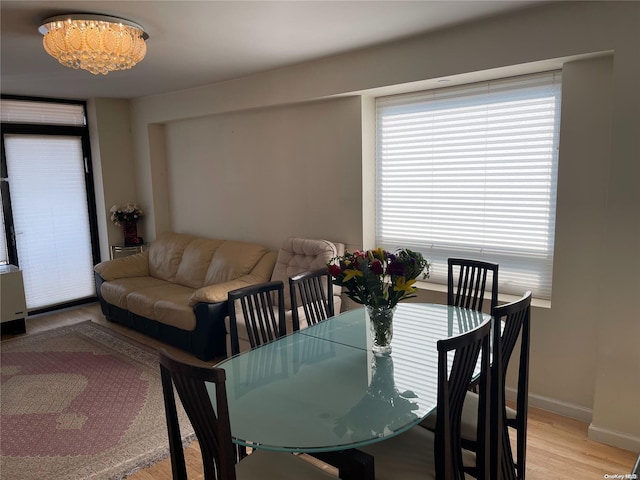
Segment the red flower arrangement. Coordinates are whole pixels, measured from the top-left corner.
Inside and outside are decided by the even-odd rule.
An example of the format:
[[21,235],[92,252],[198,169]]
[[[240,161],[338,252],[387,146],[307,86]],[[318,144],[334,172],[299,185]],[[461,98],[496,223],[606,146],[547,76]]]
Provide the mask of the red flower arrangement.
[[339,256],[332,259],[327,265],[334,284],[345,288],[347,296],[357,303],[377,308],[393,308],[399,301],[414,297],[416,291],[415,282],[418,277],[428,278],[430,265],[421,253],[406,249],[400,249],[394,253],[379,248],[365,251],[346,252],[344,256]]

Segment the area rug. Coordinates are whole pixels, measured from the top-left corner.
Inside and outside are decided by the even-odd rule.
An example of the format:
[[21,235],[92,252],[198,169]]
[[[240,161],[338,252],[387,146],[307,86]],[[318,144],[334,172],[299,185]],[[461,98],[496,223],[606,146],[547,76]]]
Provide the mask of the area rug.
[[[6,340],[1,343],[0,428],[0,478],[4,480],[48,480],[121,479],[139,469],[152,464],[168,455],[168,441],[157,351],[88,320],[76,325],[58,328],[47,332]],[[179,407],[180,423],[185,444],[193,438],[193,431],[183,410]]]

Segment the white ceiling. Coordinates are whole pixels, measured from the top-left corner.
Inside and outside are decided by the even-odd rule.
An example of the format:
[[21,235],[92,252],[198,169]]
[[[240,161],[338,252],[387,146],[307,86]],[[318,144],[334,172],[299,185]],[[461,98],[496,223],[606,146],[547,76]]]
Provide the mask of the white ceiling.
[[[60,1],[2,0],[0,4],[1,18],[0,45],[0,87],[3,94],[85,99],[93,97],[133,98],[205,85],[400,39],[484,17],[527,7],[540,2],[523,0],[475,1],[383,1],[238,1]],[[58,14],[79,12],[104,14],[124,18],[141,24],[149,35],[147,57],[132,70],[96,76],[82,70],[74,70],[63,66],[45,53],[38,28],[44,18]]]

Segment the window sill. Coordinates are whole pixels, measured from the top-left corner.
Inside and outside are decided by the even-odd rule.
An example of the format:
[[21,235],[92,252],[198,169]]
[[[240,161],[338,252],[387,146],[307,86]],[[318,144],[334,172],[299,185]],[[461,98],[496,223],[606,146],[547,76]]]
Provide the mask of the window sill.
[[[442,284],[437,284],[429,282],[422,282],[418,281],[415,286],[419,289],[445,293],[447,292],[447,286]],[[534,307],[551,309],[551,300],[532,298],[531,305]],[[520,297],[516,295],[504,294],[499,294],[498,299],[500,303],[509,303],[520,299]],[[490,299],[489,295],[484,298]]]

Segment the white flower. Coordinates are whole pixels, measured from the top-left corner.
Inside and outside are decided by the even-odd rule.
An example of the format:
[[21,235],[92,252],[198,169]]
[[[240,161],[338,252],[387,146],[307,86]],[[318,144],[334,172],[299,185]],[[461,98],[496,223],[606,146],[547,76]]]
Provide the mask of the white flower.
[[139,208],[137,204],[128,203],[123,207],[117,205],[113,205],[110,210],[110,218],[113,223],[117,226],[121,226],[124,222],[136,222],[144,215],[143,211]]

